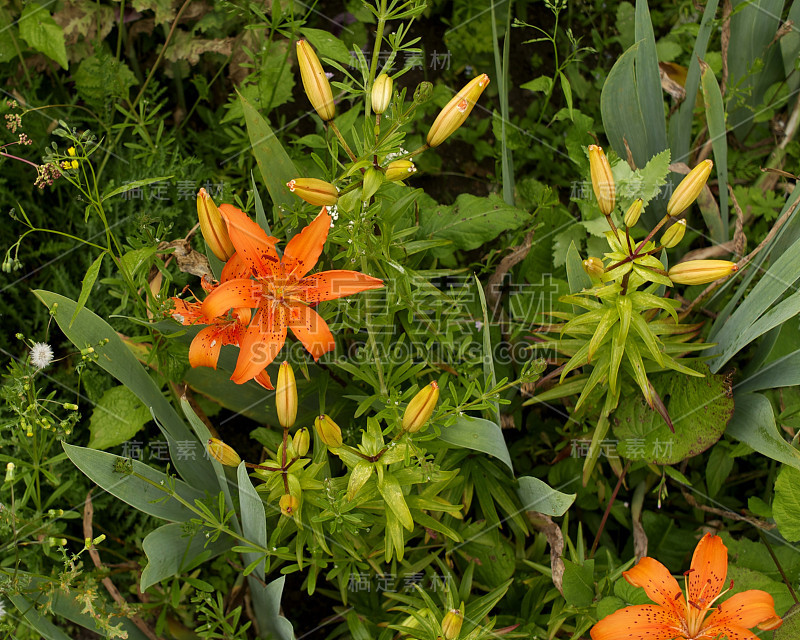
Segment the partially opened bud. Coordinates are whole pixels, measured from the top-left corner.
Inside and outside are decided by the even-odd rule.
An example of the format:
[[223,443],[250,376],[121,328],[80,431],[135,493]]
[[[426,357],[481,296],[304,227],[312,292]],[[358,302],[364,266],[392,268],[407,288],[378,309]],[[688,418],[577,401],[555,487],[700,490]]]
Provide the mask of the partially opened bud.
[[280,509],[282,514],[288,517],[292,517],[299,507],[300,502],[298,498],[290,494],[284,494],[280,499],[279,503]]
[[704,284],[712,282],[730,275],[738,270],[736,263],[723,260],[693,260],[678,264],[669,270],[668,276],[673,283],[691,285]]
[[316,178],[298,178],[290,181],[286,184],[290,191],[305,201],[316,206],[331,206],[337,203],[338,199],[338,188],[332,184]]
[[637,223],[640,217],[643,207],[643,203],[642,199],[636,199],[629,207],[624,215],[623,222],[628,227],[634,227]]
[[442,637],[446,640],[456,640],[460,633],[463,622],[463,612],[459,609],[450,609],[444,617],[442,623]]
[[597,279],[601,278],[605,271],[603,263],[601,259],[594,257],[588,257],[582,264],[585,272],[592,277]]
[[308,43],[300,39],[297,43],[297,57],[305,92],[314,109],[323,121],[327,122],[333,119],[335,115],[335,107],[329,81],[316,54]]
[[210,456],[215,460],[225,466],[236,467],[240,464],[241,459],[234,449],[217,438],[210,438],[207,443],[207,449]]
[[276,389],[276,406],[279,422],[283,428],[289,428],[294,425],[296,417],[298,404],[298,398],[295,377],[292,369],[289,363],[285,361],[279,367]]
[[397,160],[387,164],[386,171],[386,179],[390,181],[399,181],[407,178],[416,171],[415,165],[409,160]]
[[590,166],[590,173],[592,182],[593,190],[596,196],[600,210],[605,215],[610,215],[614,208],[615,202],[615,183],[611,171],[610,165],[601,147],[594,145],[588,146]]
[[677,216],[688,208],[698,197],[706,183],[713,167],[713,163],[709,158],[700,163],[685,176],[673,193],[667,205],[667,212],[669,216]]
[[217,258],[223,261],[230,259],[236,251],[231,242],[226,225],[217,207],[205,189],[201,188],[197,196],[197,209],[201,232],[208,246]]
[[437,382],[433,381],[428,385],[420,390],[409,403],[403,416],[402,423],[403,430],[412,433],[418,432],[430,418],[434,410],[439,397],[439,388]]
[[310,445],[310,434],[307,428],[303,427],[296,432],[293,438],[293,447],[297,455],[304,456],[308,453]]
[[330,448],[340,448],[343,443],[341,429],[331,418],[326,415],[321,415],[315,419],[314,425],[317,435],[324,444]]
[[391,77],[386,74],[381,74],[375,79],[371,93],[371,104],[373,112],[378,115],[383,114],[391,103],[393,92],[393,81]]
[[435,120],[427,136],[427,144],[431,147],[436,147],[442,143],[463,124],[477,101],[490,82],[489,75],[482,74],[471,81],[444,107]]
[[663,234],[661,240],[662,245],[666,248],[672,248],[678,245],[684,237],[686,228],[686,220],[682,219],[669,227]]

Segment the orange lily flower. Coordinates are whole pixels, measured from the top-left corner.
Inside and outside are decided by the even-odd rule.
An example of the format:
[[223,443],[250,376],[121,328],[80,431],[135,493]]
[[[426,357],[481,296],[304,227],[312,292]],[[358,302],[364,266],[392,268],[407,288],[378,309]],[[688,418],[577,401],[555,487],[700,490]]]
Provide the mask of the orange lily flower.
[[686,597],[681,591],[676,580],[664,565],[649,557],[643,557],[634,568],[622,574],[631,585],[644,588],[649,598],[658,604],[626,607],[606,617],[595,625],[590,632],[592,640],[712,640],[725,637],[729,640],[759,640],[749,629],[755,626],[765,630],[778,628],[783,622],[775,612],[773,599],[766,591],[748,590],[734,595],[717,606],[710,616],[706,617],[715,601],[722,595],[727,573],[727,550],[720,537],[706,534],[697,545],[692,559],[690,571],[686,575]]
[[265,369],[280,352],[289,328],[316,360],[336,346],[326,322],[311,307],[319,302],[338,298],[384,286],[381,280],[356,271],[336,270],[307,275],[319,259],[331,225],[331,219],[325,206],[309,225],[288,242],[281,260],[275,248],[278,239],[269,236],[242,211],[230,205],[223,204],[219,207],[236,253],[231,261],[236,260],[236,265],[230,268],[231,277],[225,278],[203,301],[200,310],[204,318],[219,318],[231,310],[254,309],[253,317],[239,339],[240,353],[231,380],[240,384],[254,378],[269,379]]

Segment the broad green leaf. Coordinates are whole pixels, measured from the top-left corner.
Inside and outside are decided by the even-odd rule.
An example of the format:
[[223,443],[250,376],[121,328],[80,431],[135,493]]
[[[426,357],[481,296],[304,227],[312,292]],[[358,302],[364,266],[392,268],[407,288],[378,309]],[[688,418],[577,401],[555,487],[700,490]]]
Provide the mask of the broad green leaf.
[[386,472],[383,477],[378,479],[378,489],[386,503],[395,515],[400,523],[409,531],[413,531],[414,523],[409,509],[403,495],[402,489],[396,477],[390,473]]
[[519,487],[517,492],[524,510],[529,511],[534,511],[551,516],[562,516],[574,502],[577,494],[566,494],[556,490],[540,479],[529,476],[523,476],[518,479]]
[[70,326],[72,326],[80,311],[85,305],[96,281],[104,258],[107,252],[103,251],[90,266],[85,275],[82,281],[81,291],[77,303],[75,310],[70,321]]
[[[647,134],[645,162],[657,154],[667,149],[667,139],[663,92],[661,84],[657,49],[647,0],[635,0],[635,39],[640,45],[637,50],[635,66],[637,95],[640,103]],[[638,167],[644,166],[635,155],[634,161]],[[661,206],[665,209],[663,202]]]
[[152,178],[148,178],[126,183],[106,193],[101,197],[101,201],[104,201],[114,196],[122,194],[135,189],[155,183],[167,180],[174,176],[170,175],[168,176],[164,176]]
[[[196,517],[195,513],[155,485],[165,488],[168,483],[172,483],[177,494],[192,505],[195,500],[202,500],[205,496],[202,492],[180,480],[168,478],[164,473],[160,472],[137,460],[131,460],[109,453],[62,443],[64,450],[72,462],[96,484],[116,497],[143,512],[169,521],[180,522]],[[148,482],[125,472],[115,470],[117,465],[130,464],[132,471],[149,480]]]
[[[66,337],[80,350],[93,345],[98,356],[97,364],[131,390],[149,408],[159,427],[168,439],[173,464],[183,478],[194,487],[216,492],[216,484],[212,478],[210,462],[202,453],[204,449],[171,405],[162,394],[159,388],[112,327],[97,315],[85,308],[80,310],[76,322],[70,326],[70,319],[74,315],[76,304],[73,300],[48,291],[38,290],[33,292],[53,313],[55,320]],[[178,455],[178,442],[181,443],[181,455]],[[190,449],[192,456],[182,453]],[[102,346],[98,346],[103,340],[109,341]]]
[[796,350],[763,366],[757,371],[735,386],[737,394],[775,388],[800,385],[800,350]]
[[452,425],[442,429],[440,439],[449,444],[485,453],[499,459],[507,465],[509,469],[513,472],[512,462],[501,428],[495,423],[485,419],[461,414]]
[[254,602],[254,608],[259,627],[263,635],[274,640],[294,640],[295,636],[291,622],[281,614],[281,599],[286,577],[282,576],[263,586],[262,583],[257,582],[251,574],[248,580]]
[[34,629],[46,640],[71,640],[68,636],[51,622],[37,611],[36,606],[32,601],[22,595],[10,593],[5,595],[10,600],[27,622]]
[[[265,508],[261,498],[253,486],[244,462],[238,465],[237,473],[239,488],[239,500],[240,504],[242,533],[245,538],[263,547],[267,546],[267,537]],[[249,565],[257,560],[261,560],[252,575],[263,582],[265,578],[265,569],[263,553],[244,553],[245,564]]]
[[793,640],[800,637],[800,604],[794,604],[783,617],[783,624],[774,633],[774,640]]
[[297,204],[297,200],[288,189],[286,185],[289,181],[300,176],[296,168],[270,126],[267,122],[243,95],[239,94],[246,123],[252,150],[260,172],[273,204],[277,206],[292,207]]
[[594,559],[587,559],[582,566],[564,557],[564,573],[562,579],[562,586],[565,599],[569,605],[579,608],[588,607],[593,601],[595,592],[594,583]]
[[729,215],[728,192],[727,143],[727,132],[724,106],[720,88],[709,66],[702,62],[701,83],[706,115],[706,120],[714,154],[715,171],[719,185],[718,192],[719,208],[721,220],[721,229],[716,218],[704,216],[712,238],[716,243],[722,243],[728,240],[728,223]]
[[771,404],[765,396],[755,393],[737,393],[735,397],[735,411],[727,432],[730,436],[739,440],[765,456],[793,467],[800,470],[800,452],[784,439],[777,427]]
[[592,281],[590,277],[583,268],[583,261],[573,240],[568,248],[566,256],[566,268],[570,291],[572,293],[578,293],[584,289],[588,289],[592,287]]
[[152,418],[149,410],[126,386],[116,386],[107,390],[93,410],[90,422],[90,440],[88,446],[91,448],[105,450],[123,443],[133,437]]
[[149,562],[142,572],[140,588],[143,591],[162,580],[188,571],[230,549],[233,543],[232,537],[220,536],[215,542],[210,542],[202,530],[188,534],[182,524],[172,523],[162,526],[150,532],[143,540],[142,546]]
[[347,498],[350,502],[372,475],[375,469],[375,465],[363,460],[358,462],[351,472],[348,484]]
[[700,372],[705,372],[705,377],[665,374],[653,376],[651,381],[666,405],[676,433],[671,432],[661,416],[647,405],[641,396],[628,397],[613,414],[611,420],[620,455],[632,460],[644,460],[658,464],[674,464],[690,456],[698,455],[718,441],[732,417],[734,406],[729,378],[710,374],[704,365],[692,365]]
[[[516,229],[526,222],[531,217],[528,212],[506,204],[500,197],[494,194],[487,197],[478,197],[467,194],[460,194],[453,205],[440,205],[435,208],[420,210],[420,236],[431,239],[450,239],[455,249],[470,250],[475,249],[494,239],[503,232]],[[432,254],[437,257],[452,254],[452,249],[448,248],[432,249]]]
[[301,33],[310,43],[320,58],[326,57],[346,65],[353,63],[354,59],[347,47],[341,40],[328,31],[319,29],[305,27],[300,29]]
[[784,466],[781,470],[775,483],[775,494],[772,506],[772,513],[781,535],[790,542],[800,541],[800,471],[790,466]]
[[68,70],[68,61],[66,52],[65,37],[62,29],[55,21],[45,7],[49,5],[41,5],[35,2],[26,4],[18,21],[19,35],[30,47],[52,59],[64,69]]

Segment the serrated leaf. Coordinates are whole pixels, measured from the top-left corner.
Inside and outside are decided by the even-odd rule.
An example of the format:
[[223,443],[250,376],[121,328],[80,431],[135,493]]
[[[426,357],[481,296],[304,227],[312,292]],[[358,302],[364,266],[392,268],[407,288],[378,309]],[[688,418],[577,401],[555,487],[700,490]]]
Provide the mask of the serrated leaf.
[[18,21],[19,35],[29,46],[57,62],[63,69],[68,70],[68,65],[64,33],[62,28],[57,24],[45,7],[35,2],[29,2],[24,8]]

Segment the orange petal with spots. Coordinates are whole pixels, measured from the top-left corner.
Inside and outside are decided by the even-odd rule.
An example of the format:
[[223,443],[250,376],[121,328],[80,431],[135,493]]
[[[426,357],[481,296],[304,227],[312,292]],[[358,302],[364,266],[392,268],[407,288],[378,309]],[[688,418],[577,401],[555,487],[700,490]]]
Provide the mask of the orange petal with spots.
[[303,302],[314,304],[324,301],[344,297],[369,290],[383,287],[383,281],[359,272],[343,270],[332,270],[311,275],[304,278],[298,283],[299,297]]
[[247,278],[252,275],[252,270],[249,264],[236,252],[226,263],[222,271],[220,281],[223,283],[233,279]]
[[335,340],[325,320],[313,308],[300,304],[290,306],[289,326],[294,334],[302,343],[316,361],[324,354],[335,348]]
[[682,633],[682,624],[669,610],[657,605],[638,605],[624,608],[606,617],[597,623],[590,631],[591,640],[672,640]]
[[238,384],[242,384],[256,377],[273,361],[284,345],[287,333],[286,318],[286,312],[284,306],[279,306],[274,311],[270,308],[259,309],[250,325],[246,330],[241,338],[239,355],[235,370],[230,379]]
[[268,390],[274,390],[274,386],[268,373],[266,369],[257,375],[254,379],[259,385]]
[[221,335],[220,327],[216,325],[212,325],[202,329],[195,337],[191,343],[189,351],[189,362],[192,367],[210,367],[216,369],[219,356],[223,341]]
[[225,314],[232,308],[254,308],[260,303],[262,292],[262,286],[256,281],[249,279],[233,279],[220,285],[206,297],[202,304],[202,312],[208,318],[216,318]]
[[171,298],[175,307],[168,313],[177,321],[184,325],[191,325],[201,323],[205,323],[201,308],[201,304],[197,302],[188,302],[179,298],[175,297]]
[[675,616],[679,618],[685,616],[685,600],[677,581],[663,564],[649,557],[644,557],[631,570],[623,572],[625,579],[634,586],[643,588],[649,598],[658,604],[671,610]]
[[735,625],[727,625],[723,626],[718,626],[703,631],[693,640],[759,640],[758,636],[749,630]]
[[292,278],[296,281],[304,277],[316,264],[321,254],[330,229],[331,218],[324,205],[316,218],[298,234],[293,237],[286,246],[283,257],[284,272],[287,278]]
[[710,602],[720,594],[725,584],[727,573],[727,550],[720,537],[706,534],[699,542],[693,555],[687,580],[688,588],[688,597],[691,603],[702,609],[708,606]]
[[241,257],[252,269],[253,273],[263,276],[278,275],[280,262],[275,246],[277,239],[267,235],[263,229],[238,208],[228,204],[223,204],[218,207],[221,214],[226,223],[231,241],[237,252]]
[[739,627],[750,628],[767,623],[767,628],[777,628],[773,624],[776,620],[780,620],[775,611],[773,597],[769,594],[760,590],[748,590],[734,595],[722,602],[706,621],[702,630],[709,633],[713,627],[720,625],[734,625]]

